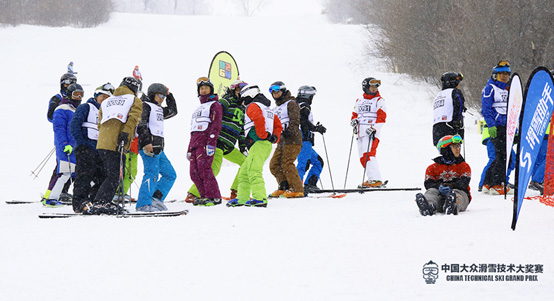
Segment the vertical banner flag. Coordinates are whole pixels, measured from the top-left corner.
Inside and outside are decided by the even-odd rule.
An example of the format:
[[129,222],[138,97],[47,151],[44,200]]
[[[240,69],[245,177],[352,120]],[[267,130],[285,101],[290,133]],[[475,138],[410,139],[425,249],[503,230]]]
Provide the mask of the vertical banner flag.
[[214,57],[210,65],[209,73],[208,77],[212,82],[214,86],[214,93],[221,95],[225,92],[224,88],[229,87],[231,83],[239,78],[239,72],[237,64],[231,54],[225,51],[219,51]]
[[531,173],[549,122],[553,112],[554,106],[554,86],[552,76],[547,68],[543,67],[538,67],[532,73],[527,83],[523,103],[523,113],[520,123],[520,143],[518,144],[516,170],[516,185],[514,199],[513,216],[511,229],[515,231],[516,225],[527,188],[531,178]]
[[514,73],[511,78],[510,83],[508,101],[507,123],[506,130],[506,153],[507,157],[506,164],[506,172],[508,169],[508,167],[511,161],[510,159],[510,155],[512,152],[513,143],[516,132],[519,126],[521,111],[523,100],[522,87],[520,78],[518,74]]

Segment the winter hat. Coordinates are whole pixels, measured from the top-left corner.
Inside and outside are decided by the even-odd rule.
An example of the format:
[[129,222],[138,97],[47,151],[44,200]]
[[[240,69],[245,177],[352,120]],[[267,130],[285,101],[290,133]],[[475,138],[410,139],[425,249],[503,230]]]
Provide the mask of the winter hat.
[[165,96],[169,95],[168,94],[168,88],[164,85],[160,83],[154,83],[149,86],[147,91],[147,95],[150,100],[154,100],[155,98],[155,94],[161,94]]

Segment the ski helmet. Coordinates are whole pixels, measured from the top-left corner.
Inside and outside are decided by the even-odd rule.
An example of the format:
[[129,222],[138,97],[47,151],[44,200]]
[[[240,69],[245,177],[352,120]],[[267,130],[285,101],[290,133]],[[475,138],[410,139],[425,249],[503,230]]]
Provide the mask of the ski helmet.
[[371,86],[375,86],[379,87],[381,85],[381,81],[376,79],[373,77],[367,77],[369,78],[365,78],[362,83],[362,89],[364,93],[369,94],[370,92],[369,87]]
[[443,153],[443,149],[449,149],[450,144],[459,144],[463,143],[463,139],[460,135],[456,134],[457,135],[448,135],[441,138],[437,144],[437,148],[442,155]]
[[154,100],[156,94],[161,94],[165,96],[169,95],[168,94],[168,88],[164,85],[160,83],[154,83],[149,86],[147,91],[147,95],[150,100]]
[[84,95],[84,91],[81,85],[77,83],[72,83],[74,84],[70,84],[67,88],[67,95],[72,101],[74,97],[80,97],[80,99],[82,99]]
[[102,85],[97,88],[96,89],[94,93],[94,98],[97,98],[100,94],[104,94],[110,96],[112,96],[115,90],[115,88],[112,84],[108,82],[108,83]]
[[234,89],[239,88],[241,89],[247,85],[249,85],[243,81],[238,79],[238,80],[233,81],[229,87],[232,90],[236,90]]
[[441,77],[442,88],[444,89],[449,88],[456,88],[463,79],[463,75],[462,74],[457,72],[449,71],[450,72],[445,72]]
[[124,86],[128,87],[137,97],[139,91],[141,91],[142,87],[142,83],[140,80],[133,77],[125,77],[122,81],[120,85],[120,86]]
[[304,85],[300,87],[299,86],[297,98],[299,99],[301,99],[299,98],[312,100],[317,91],[315,87],[313,86]]
[[241,89],[240,96],[242,98],[247,98],[249,97],[253,99],[255,97],[259,94],[260,94],[260,90],[258,86],[256,85],[246,85]]
[[493,67],[492,72],[492,76],[491,76],[494,81],[497,81],[497,73],[504,72],[509,72],[507,73],[511,74],[510,64],[509,61],[505,60],[500,60],[497,65]]
[[282,91],[283,95],[286,94],[287,91],[286,86],[283,81],[276,81],[270,85],[269,92],[271,93],[275,92]]
[[214,86],[210,79],[206,77],[201,77],[197,79],[197,92],[199,96],[200,94],[200,92],[199,91],[201,86],[206,86],[210,87],[210,95],[213,94],[214,94]]
[[77,82],[77,79],[75,75],[70,73],[64,73],[60,79],[60,88],[62,91],[66,91],[66,87],[63,85],[69,85]]

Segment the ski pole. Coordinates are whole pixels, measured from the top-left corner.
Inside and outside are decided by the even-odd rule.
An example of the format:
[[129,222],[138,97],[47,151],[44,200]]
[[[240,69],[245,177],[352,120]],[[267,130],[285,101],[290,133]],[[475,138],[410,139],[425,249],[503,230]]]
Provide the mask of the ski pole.
[[345,178],[344,185],[344,190],[346,187],[348,171],[349,171],[349,166],[351,157],[352,147],[355,134],[353,129],[352,137],[351,141],[349,154],[347,166]]
[[363,176],[362,181],[362,187],[365,179],[365,176],[367,168],[367,164],[369,157],[370,145],[371,147],[373,139],[375,134],[375,132],[374,131],[367,137],[369,138],[368,142],[367,153],[366,151],[367,156],[366,160],[365,160]]
[[332,187],[333,193],[335,193],[334,183],[333,180],[330,166],[328,156],[327,147],[326,149],[326,144],[324,136],[324,134],[322,134],[322,135],[324,146],[325,151],[326,155],[327,165],[329,170],[330,176]]
[[[116,195],[119,195],[119,202],[122,206],[124,208],[125,206],[123,202],[123,193],[122,195],[123,187],[124,167],[123,162],[124,144],[123,140],[120,145],[120,160],[119,179],[119,188],[117,192],[116,190]],[[118,208],[117,213],[118,217],[120,215],[120,211]]]
[[[34,179],[36,179],[40,173],[43,168],[55,152],[55,147],[52,148],[52,149],[46,156],[39,164],[31,173],[31,177],[33,175],[35,175]],[[38,172],[37,170],[38,168]]]

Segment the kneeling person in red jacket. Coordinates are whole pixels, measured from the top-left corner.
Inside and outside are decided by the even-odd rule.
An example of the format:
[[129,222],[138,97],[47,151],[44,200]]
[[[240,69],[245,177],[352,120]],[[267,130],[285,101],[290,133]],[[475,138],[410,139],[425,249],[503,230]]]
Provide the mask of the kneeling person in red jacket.
[[471,200],[470,188],[471,170],[469,166],[461,155],[461,149],[462,137],[459,135],[447,135],[439,140],[437,147],[441,155],[432,160],[435,162],[427,168],[425,178],[424,185],[427,190],[425,194],[419,193],[416,196],[416,203],[422,216],[432,215],[436,212],[444,213],[448,215],[452,214],[457,215],[458,212],[465,211]]

